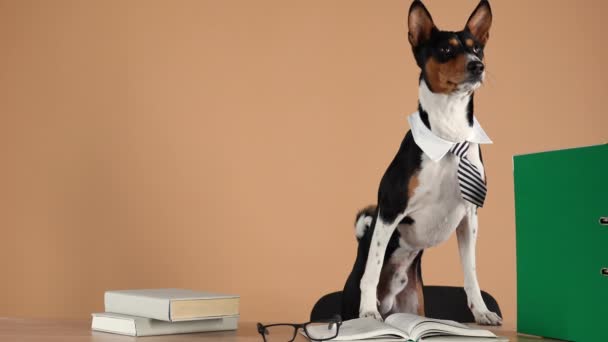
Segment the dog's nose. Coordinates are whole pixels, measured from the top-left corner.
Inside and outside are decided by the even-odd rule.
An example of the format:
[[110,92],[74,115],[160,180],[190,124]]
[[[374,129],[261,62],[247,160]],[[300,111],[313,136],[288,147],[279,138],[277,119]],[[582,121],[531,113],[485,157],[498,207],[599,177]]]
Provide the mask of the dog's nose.
[[485,68],[483,63],[479,61],[472,61],[468,63],[467,67],[468,71],[472,73],[474,75],[478,76],[482,74]]

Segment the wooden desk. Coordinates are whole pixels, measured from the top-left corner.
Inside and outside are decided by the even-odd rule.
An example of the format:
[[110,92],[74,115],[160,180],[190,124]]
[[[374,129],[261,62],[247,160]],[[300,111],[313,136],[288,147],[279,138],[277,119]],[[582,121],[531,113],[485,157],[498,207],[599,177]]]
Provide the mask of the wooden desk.
[[[224,332],[217,332],[163,336],[141,337],[141,338],[91,331],[90,326],[90,320],[62,320],[34,319],[0,318],[0,341],[5,342],[86,342],[90,341],[97,342],[127,342],[131,341],[148,342],[166,341],[171,342],[193,341],[208,342],[261,342],[263,338],[257,333],[254,322],[240,322],[238,331]],[[509,337],[510,341],[519,342],[528,342],[551,341],[534,337],[517,336],[513,331],[505,330],[499,328],[491,328],[497,335]],[[295,341],[304,342],[308,340],[300,336]]]

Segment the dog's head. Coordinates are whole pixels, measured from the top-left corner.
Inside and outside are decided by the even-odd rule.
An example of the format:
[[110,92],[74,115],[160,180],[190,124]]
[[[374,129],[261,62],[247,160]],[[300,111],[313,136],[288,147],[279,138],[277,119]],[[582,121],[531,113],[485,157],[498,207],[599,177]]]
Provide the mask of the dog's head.
[[466,92],[472,92],[480,86],[485,76],[485,66],[483,62],[484,48],[488,40],[492,17],[491,9],[488,0],[481,0],[469,18],[463,30],[455,32],[451,31],[442,31],[436,27],[429,12],[420,0],[416,0],[411,5],[408,18],[408,37],[417,63],[421,70],[421,76],[432,92],[448,94],[459,91]]

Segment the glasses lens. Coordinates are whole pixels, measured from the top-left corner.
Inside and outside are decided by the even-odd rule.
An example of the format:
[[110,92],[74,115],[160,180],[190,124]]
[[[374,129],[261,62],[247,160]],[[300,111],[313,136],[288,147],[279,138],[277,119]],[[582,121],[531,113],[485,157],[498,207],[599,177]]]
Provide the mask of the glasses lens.
[[292,340],[294,336],[294,327],[287,325],[279,325],[275,326],[267,327],[265,331],[265,338],[267,342],[284,342]]
[[305,326],[306,333],[310,339],[315,340],[325,340],[335,338],[338,334],[338,324],[335,322],[328,323],[328,322],[321,323],[316,322],[312,322]]

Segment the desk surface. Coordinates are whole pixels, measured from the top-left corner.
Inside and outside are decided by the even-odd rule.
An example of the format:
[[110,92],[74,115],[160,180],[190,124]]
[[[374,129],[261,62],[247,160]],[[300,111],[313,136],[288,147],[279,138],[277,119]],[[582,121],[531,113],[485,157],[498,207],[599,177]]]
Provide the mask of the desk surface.
[[[156,336],[141,338],[91,331],[90,326],[90,320],[67,320],[0,318],[0,341],[23,342],[85,342],[89,341],[98,342],[125,342],[129,341],[150,342],[164,341],[171,342],[193,341],[240,342],[259,342],[263,340],[256,330],[254,322],[240,322],[238,331],[224,332],[214,332],[194,334],[188,334],[165,336]],[[518,336],[515,332],[498,327],[490,329],[498,335],[508,337],[510,341],[523,342],[542,341],[535,337]],[[307,340],[299,335],[295,342],[303,342]],[[543,341],[550,341],[543,338]]]

